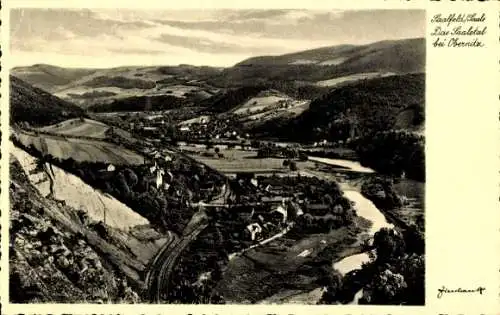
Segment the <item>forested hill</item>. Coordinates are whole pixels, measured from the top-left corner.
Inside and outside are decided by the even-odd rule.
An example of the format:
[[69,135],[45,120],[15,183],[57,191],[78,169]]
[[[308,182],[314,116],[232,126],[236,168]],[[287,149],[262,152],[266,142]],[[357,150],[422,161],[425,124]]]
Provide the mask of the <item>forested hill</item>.
[[256,86],[246,86],[228,90],[217,94],[205,100],[201,104],[201,106],[206,106],[210,111],[218,113],[226,112],[243,103],[260,92],[266,89],[267,87],[263,85]]
[[210,78],[208,82],[214,85],[223,87],[241,85],[262,84],[277,81],[293,81],[312,82],[337,78],[354,74],[367,73],[384,73],[388,72],[397,74],[425,72],[425,38],[413,38],[401,40],[383,41],[370,44],[357,46],[347,45],[325,47],[278,56],[268,56],[254,57],[243,61],[229,68]]
[[308,110],[296,118],[280,126],[278,121],[272,121],[260,127],[257,132],[264,135],[300,141],[312,141],[324,139],[331,140],[346,140],[351,137],[357,137],[369,135],[379,131],[384,131],[395,129],[415,130],[422,126],[424,121],[425,87],[425,74],[411,74],[364,80],[335,89],[312,102]]
[[32,86],[18,78],[10,75],[10,118],[11,122],[26,122],[33,126],[41,126],[53,124],[72,118],[80,117],[84,115],[84,111],[80,108],[49,93],[39,88]]

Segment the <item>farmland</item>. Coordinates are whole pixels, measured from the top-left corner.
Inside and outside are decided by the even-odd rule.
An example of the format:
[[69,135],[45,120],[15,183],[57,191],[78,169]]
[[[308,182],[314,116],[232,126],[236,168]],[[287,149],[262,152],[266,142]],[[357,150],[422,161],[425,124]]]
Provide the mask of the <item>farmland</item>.
[[335,79],[324,80],[316,82],[317,86],[329,87],[333,87],[344,83],[355,82],[355,81],[368,79],[389,76],[394,75],[394,73],[383,73],[373,72],[371,73],[359,73],[351,75],[341,77],[333,78]]
[[[181,149],[189,151],[191,156],[196,159],[224,173],[248,172],[263,173],[270,173],[274,172],[279,173],[288,173],[289,169],[283,166],[284,159],[278,158],[257,158],[257,151],[247,151],[235,149],[229,149],[222,147],[219,152],[225,156],[221,158],[204,155],[208,152],[204,147],[198,146],[181,146]],[[307,161],[302,162],[298,161],[297,166],[299,170],[307,168],[313,168],[315,164],[313,162]]]
[[103,123],[94,120],[86,119],[71,119],[60,123],[44,127],[39,129],[41,131],[71,136],[82,136],[95,138],[100,139],[106,139],[106,133],[110,127]]
[[43,154],[48,154],[54,157],[65,160],[71,158],[79,162],[101,162],[121,165],[126,164],[142,164],[144,160],[142,156],[132,151],[111,143],[97,140],[59,137],[58,136],[40,135],[33,133],[23,131],[13,134],[13,137],[21,143],[24,147],[34,146],[37,150]]

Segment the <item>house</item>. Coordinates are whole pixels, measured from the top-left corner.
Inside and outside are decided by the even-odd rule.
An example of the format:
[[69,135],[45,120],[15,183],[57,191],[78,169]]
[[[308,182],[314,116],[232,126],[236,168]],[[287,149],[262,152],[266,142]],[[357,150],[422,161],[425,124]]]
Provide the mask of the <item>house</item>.
[[251,223],[253,224],[249,224],[246,228],[247,233],[249,233],[250,238],[253,242],[255,240],[261,235],[262,231],[262,227],[257,223]]
[[178,130],[185,132],[189,131],[191,129],[187,126],[183,126]]
[[163,169],[159,169],[157,172],[156,181],[156,187],[159,188],[163,183],[163,177],[164,171]]
[[113,164],[109,164],[107,168],[108,173],[109,172],[112,172],[116,170],[115,166]]
[[258,180],[254,178],[253,177],[250,181],[250,182],[253,186],[258,187]]

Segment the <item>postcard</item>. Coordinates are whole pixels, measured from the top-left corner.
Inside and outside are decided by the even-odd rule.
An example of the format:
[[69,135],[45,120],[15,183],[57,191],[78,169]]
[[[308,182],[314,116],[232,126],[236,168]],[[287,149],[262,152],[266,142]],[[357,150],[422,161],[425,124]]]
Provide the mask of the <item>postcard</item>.
[[184,1],[176,4],[157,1],[10,1],[3,2],[1,32],[2,55],[1,168],[1,301],[4,314],[497,314],[500,309],[499,162],[500,7],[497,1],[325,1],[320,3],[275,1]]

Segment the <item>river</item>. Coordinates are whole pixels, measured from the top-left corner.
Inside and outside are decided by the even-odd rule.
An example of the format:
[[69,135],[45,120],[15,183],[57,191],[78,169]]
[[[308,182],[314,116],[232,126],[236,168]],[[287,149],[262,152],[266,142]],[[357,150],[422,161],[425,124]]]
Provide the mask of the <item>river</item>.
[[370,168],[362,166],[359,162],[341,159],[337,159],[318,157],[310,156],[309,155],[308,160],[312,161],[326,164],[334,166],[338,166],[349,170],[353,172],[366,173],[374,173],[374,170]]
[[[354,208],[356,209],[357,215],[366,219],[373,223],[368,233],[371,239],[377,231],[383,228],[394,228],[394,225],[388,222],[385,217],[375,205],[360,193],[354,190],[348,190],[344,192],[345,197],[354,202]],[[339,271],[343,275],[344,275],[355,269],[360,269],[363,263],[370,261],[369,253],[366,252],[346,257],[343,259],[334,263],[333,268]]]
[[[368,233],[371,239],[376,232],[383,228],[394,228],[394,225],[388,222],[383,214],[371,201],[366,198],[358,191],[355,188],[359,182],[349,181],[343,186],[345,197],[353,202],[358,216],[362,217],[373,223]],[[424,184],[413,180],[405,179],[398,179],[394,186],[394,188],[399,195],[404,196],[407,200],[407,205],[397,210],[401,213],[407,211],[411,211],[419,213],[423,213],[424,203]],[[359,173],[362,178],[376,173],[372,169],[364,167],[358,162],[346,160],[313,157],[309,157],[309,160],[334,166],[339,166],[346,169],[347,172]],[[338,261],[333,263],[333,268],[338,270],[343,276],[350,272],[361,268],[362,264],[370,261],[370,257],[369,252],[365,252],[346,257]],[[355,294],[353,301],[348,304],[356,304],[363,294],[362,289]]]

